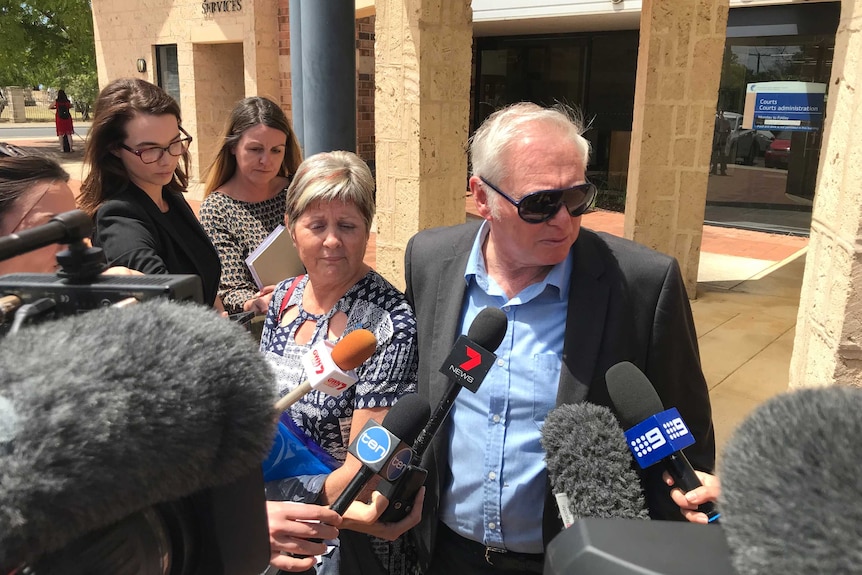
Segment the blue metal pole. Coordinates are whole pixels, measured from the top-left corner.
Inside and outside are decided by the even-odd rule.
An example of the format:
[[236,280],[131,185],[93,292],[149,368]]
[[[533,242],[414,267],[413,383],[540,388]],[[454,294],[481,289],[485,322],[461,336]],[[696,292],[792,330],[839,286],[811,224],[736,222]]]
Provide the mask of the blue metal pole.
[[322,151],[342,150],[356,151],[356,64],[355,41],[355,0],[305,0],[301,10],[302,105],[303,109],[304,151],[306,157]]

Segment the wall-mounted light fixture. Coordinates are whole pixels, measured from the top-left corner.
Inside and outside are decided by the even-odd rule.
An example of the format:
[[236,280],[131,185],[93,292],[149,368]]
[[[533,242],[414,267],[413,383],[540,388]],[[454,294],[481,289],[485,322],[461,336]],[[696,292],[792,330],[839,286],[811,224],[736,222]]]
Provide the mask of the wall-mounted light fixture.
[[139,58],[136,62],[137,70],[140,74],[146,72],[147,66],[146,60],[143,58]]

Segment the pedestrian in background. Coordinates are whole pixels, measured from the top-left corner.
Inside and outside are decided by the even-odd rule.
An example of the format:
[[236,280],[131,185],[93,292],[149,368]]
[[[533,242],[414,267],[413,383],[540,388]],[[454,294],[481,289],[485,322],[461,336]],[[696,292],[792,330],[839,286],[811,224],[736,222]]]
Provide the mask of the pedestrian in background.
[[726,149],[729,135],[731,131],[730,123],[724,116],[723,110],[719,109],[716,114],[714,128],[712,152],[711,158],[710,175],[716,175],[716,169],[720,167],[719,175],[723,176],[727,176],[727,161],[728,155]]
[[71,109],[72,105],[65,92],[62,89],[57,92],[57,97],[49,109],[55,109],[55,125],[62,152],[67,153],[72,152],[72,135],[74,131]]

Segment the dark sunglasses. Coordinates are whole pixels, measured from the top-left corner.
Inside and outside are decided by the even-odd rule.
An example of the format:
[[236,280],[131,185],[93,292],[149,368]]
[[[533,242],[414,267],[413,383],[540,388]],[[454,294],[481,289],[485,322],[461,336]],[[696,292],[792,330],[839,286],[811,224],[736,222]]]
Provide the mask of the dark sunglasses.
[[517,208],[518,214],[523,221],[530,223],[542,223],[552,218],[564,203],[571,217],[581,216],[592,206],[597,194],[597,188],[593,183],[589,182],[564,189],[546,190],[533,192],[516,201],[489,182],[485,178],[480,176],[481,181]]

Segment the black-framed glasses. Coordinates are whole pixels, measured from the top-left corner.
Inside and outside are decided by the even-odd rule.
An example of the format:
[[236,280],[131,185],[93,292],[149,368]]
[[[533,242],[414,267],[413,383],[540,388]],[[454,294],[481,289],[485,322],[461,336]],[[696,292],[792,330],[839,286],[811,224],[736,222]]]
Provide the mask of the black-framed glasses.
[[530,193],[517,201],[513,199],[484,178],[480,176],[481,181],[516,207],[520,218],[529,223],[542,223],[552,218],[564,203],[571,217],[580,216],[588,210],[595,200],[597,193],[597,187],[590,182],[563,189],[543,190]]
[[122,148],[138,156],[144,164],[151,164],[159,161],[166,152],[175,157],[180,156],[187,150],[193,139],[180,125],[179,130],[185,137],[170,143],[167,147],[154,146],[143,149],[134,149],[124,144],[119,144]]

